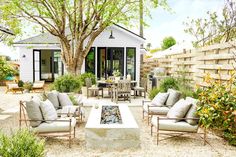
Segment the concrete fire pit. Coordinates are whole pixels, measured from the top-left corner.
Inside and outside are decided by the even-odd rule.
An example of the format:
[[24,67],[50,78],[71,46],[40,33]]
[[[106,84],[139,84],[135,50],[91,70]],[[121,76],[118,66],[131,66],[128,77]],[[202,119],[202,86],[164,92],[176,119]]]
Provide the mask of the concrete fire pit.
[[[93,107],[92,107],[87,123],[85,127],[85,134],[86,144],[87,148],[96,149],[116,149],[118,150],[130,148],[136,148],[140,147],[140,131],[138,126],[134,118],[127,105],[123,104],[115,105],[117,104],[109,104],[113,107],[107,107],[108,105],[97,105]],[[103,113],[107,114],[107,112],[103,110],[107,108],[113,110],[117,110],[118,107],[119,111],[119,113],[121,117],[122,121],[116,122],[116,120],[111,120],[113,119],[113,115],[112,114],[108,114],[108,120],[107,124],[102,124],[104,120],[103,121],[101,117]],[[114,121],[114,123],[111,122]]]

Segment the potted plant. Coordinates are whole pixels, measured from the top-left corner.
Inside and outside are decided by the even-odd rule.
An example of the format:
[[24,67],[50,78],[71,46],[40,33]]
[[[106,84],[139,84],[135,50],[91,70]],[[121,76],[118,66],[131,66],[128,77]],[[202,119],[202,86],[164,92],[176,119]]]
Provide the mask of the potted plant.
[[32,89],[33,84],[30,82],[25,82],[23,86],[24,90],[25,93],[29,93],[31,91],[29,90],[33,90]]
[[115,76],[115,80],[117,81],[121,79],[120,78],[121,74],[119,70],[115,70],[114,72],[113,70],[113,76]]

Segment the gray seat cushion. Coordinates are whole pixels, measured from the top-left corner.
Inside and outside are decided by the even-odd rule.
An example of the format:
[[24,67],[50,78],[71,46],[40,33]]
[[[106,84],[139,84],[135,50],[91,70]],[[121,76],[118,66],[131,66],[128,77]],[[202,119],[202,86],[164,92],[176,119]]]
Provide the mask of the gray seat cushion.
[[46,121],[49,120],[53,120],[57,119],[57,114],[56,110],[53,105],[49,100],[45,100],[47,101],[42,101],[40,102],[40,106],[44,120],[49,123],[53,122],[51,121]]
[[169,95],[166,101],[166,106],[172,107],[180,98],[181,94],[180,92],[172,89],[168,89],[167,93],[169,93]]
[[59,93],[58,96],[59,102],[61,106],[61,107],[68,106],[73,106],[73,104],[70,99],[68,95],[65,93]]
[[[174,104],[172,108],[171,107],[168,113],[167,112],[167,117],[170,118],[184,118],[186,114],[191,106],[192,105],[191,102],[187,101],[183,99],[180,99],[179,101]],[[180,121],[178,120],[172,120],[175,122]]]
[[149,111],[156,114],[162,115],[166,115],[170,109],[168,107],[162,106],[163,107],[155,106],[151,105],[150,103],[146,103],[145,105],[144,103],[143,110],[146,112],[148,112],[148,105],[152,107],[149,107]]
[[151,102],[151,105],[156,106],[164,106],[165,103],[168,97],[169,93],[161,93],[159,92],[154,98]]
[[54,106],[56,108],[54,109],[59,109],[60,107],[59,101],[58,98],[58,92],[54,91],[51,92],[50,91],[47,95],[49,101],[50,100]]
[[[69,131],[70,124],[69,121],[68,122],[64,122],[54,121],[56,122],[49,123],[45,123],[45,122],[40,124],[38,127],[33,128],[33,130],[39,133],[50,132],[48,133],[53,132],[62,132]],[[74,128],[76,124],[76,119],[72,117],[71,126],[72,131],[73,130],[73,126]],[[69,120],[69,117],[66,117],[64,118],[57,119],[60,120]]]
[[[170,120],[159,120],[159,130],[177,131],[184,132],[197,132],[198,128],[198,125],[191,125],[184,121],[174,122]],[[157,126],[157,116],[153,116],[151,120],[151,123],[155,126]]]
[[31,101],[26,101],[26,111],[29,119],[32,120],[41,120],[39,121],[30,121],[30,125],[33,127],[36,127],[42,123],[43,117],[40,107],[40,100],[39,98],[35,96],[36,97],[33,97]]
[[[186,97],[186,101],[189,101],[192,105],[186,115],[185,118],[198,118],[200,117],[196,114],[197,110],[197,104],[198,100],[190,97]],[[198,120],[185,120],[191,125],[196,125],[198,122]]]

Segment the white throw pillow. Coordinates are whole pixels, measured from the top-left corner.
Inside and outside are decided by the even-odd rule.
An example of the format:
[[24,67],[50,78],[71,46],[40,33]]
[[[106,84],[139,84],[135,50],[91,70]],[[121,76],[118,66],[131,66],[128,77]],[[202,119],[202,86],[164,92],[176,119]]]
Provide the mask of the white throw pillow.
[[51,101],[54,106],[56,110],[60,108],[58,97],[58,92],[54,91],[50,92],[47,94],[48,99]]
[[[184,118],[190,107],[191,107],[192,103],[183,99],[181,99],[173,105],[173,108],[172,106],[167,114],[167,117],[170,118]],[[181,120],[173,120],[173,122],[177,122]]]
[[151,103],[151,105],[156,106],[160,106],[158,107],[164,106],[165,103],[168,97],[169,93],[161,93],[159,92],[154,98]]
[[62,107],[67,106],[73,106],[73,104],[70,99],[68,95],[65,93],[59,93],[58,96],[59,102]]
[[42,101],[40,102],[40,106],[42,113],[43,116],[45,121],[48,123],[50,123],[53,121],[46,121],[49,120],[56,120],[57,118],[57,114],[56,110],[53,105],[49,100],[45,100],[47,101]]
[[30,125],[33,127],[36,127],[42,123],[43,117],[42,113],[40,109],[40,100],[39,98],[35,96],[36,97],[33,97],[30,101],[26,101],[26,111],[28,116],[30,120],[40,120],[38,121],[30,121]]
[[[196,114],[197,110],[197,104],[198,100],[190,97],[186,97],[186,101],[190,101],[188,102],[192,103],[192,105],[186,115],[185,118],[198,118],[200,117]],[[198,122],[198,120],[194,120],[189,119],[185,120],[191,125],[196,125]]]
[[166,106],[171,107],[180,99],[181,93],[178,91],[172,89],[168,89],[167,93],[169,93],[169,95],[166,101]]

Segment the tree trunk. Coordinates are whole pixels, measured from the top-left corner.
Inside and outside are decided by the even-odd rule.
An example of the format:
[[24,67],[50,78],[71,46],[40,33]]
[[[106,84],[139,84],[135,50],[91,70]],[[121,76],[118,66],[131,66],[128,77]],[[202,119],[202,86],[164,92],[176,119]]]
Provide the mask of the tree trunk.
[[[73,52],[70,46],[64,46],[67,45],[63,42],[61,42],[62,47],[61,52],[61,56],[63,63],[65,66],[66,72],[73,75],[79,75],[81,74],[81,70],[83,63],[84,58],[82,56],[83,50],[79,49],[73,50],[77,52]],[[79,57],[77,58],[75,58],[73,54],[78,54]]]

